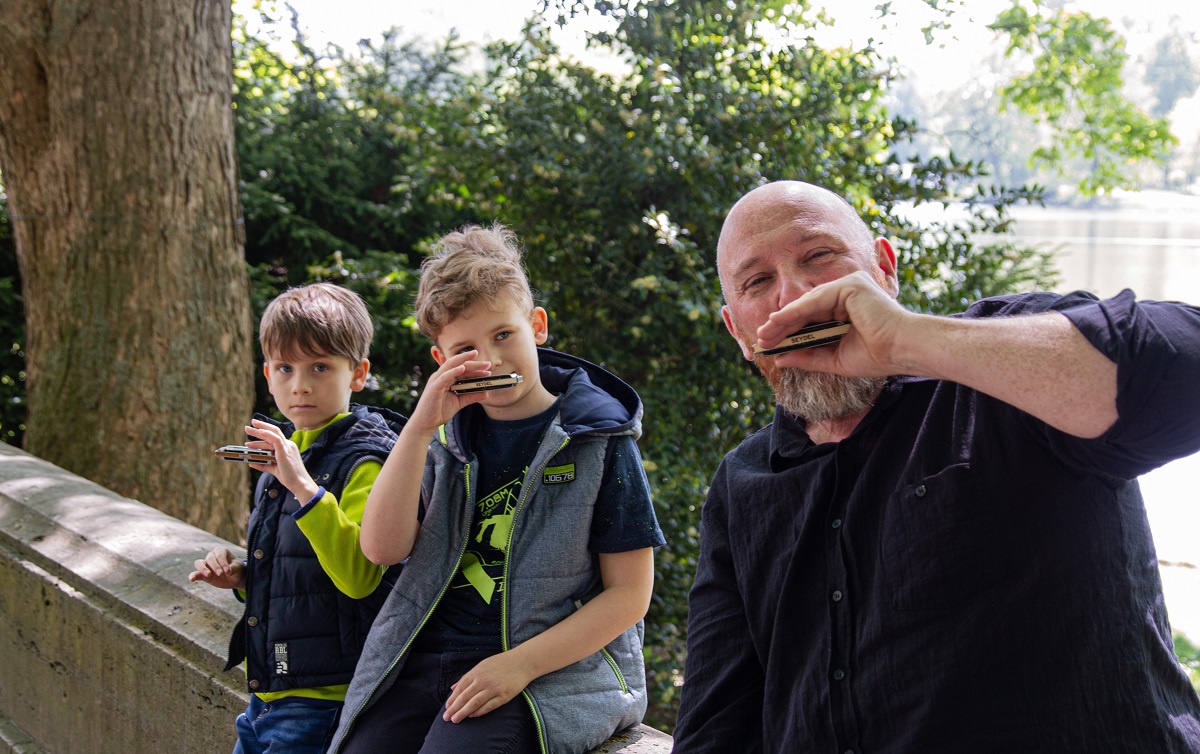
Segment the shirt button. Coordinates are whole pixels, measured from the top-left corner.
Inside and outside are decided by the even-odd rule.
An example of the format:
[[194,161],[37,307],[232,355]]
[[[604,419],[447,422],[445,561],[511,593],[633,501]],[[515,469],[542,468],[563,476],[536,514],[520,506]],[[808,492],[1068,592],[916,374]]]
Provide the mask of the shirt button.
[[924,497],[927,493],[927,487],[923,484],[917,486],[914,491],[916,496],[919,498]]
[[831,525],[833,529],[839,529],[842,525],[842,520],[839,518],[832,521]]
[[250,688],[255,690],[259,688],[259,680],[250,680],[248,684]]
[[843,680],[845,677],[845,672],[840,669],[834,671],[833,676],[834,680],[839,681]]
[[253,554],[253,557],[258,560],[263,559],[264,555],[264,551],[261,549],[256,549]]
[[840,602],[843,598],[843,592],[839,590],[835,590],[831,595],[833,602]]
[[268,491],[268,497],[273,499],[278,497],[279,492],[275,489],[272,489]]
[[251,616],[247,618],[247,624],[252,627],[253,627],[258,625],[258,620],[255,616]]

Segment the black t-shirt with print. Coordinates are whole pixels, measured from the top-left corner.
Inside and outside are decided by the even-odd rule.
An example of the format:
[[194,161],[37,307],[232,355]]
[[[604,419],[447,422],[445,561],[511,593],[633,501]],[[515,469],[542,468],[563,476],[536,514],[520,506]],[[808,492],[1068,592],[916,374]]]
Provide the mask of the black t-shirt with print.
[[[548,410],[523,420],[499,421],[483,416],[475,423],[472,441],[480,468],[479,489],[472,518],[471,539],[452,583],[416,640],[414,650],[425,652],[469,651],[498,651],[502,649],[500,630],[504,569],[510,528],[528,466],[559,407],[557,400]],[[606,472],[595,508],[588,548],[594,552],[620,552],[662,545],[665,541],[657,523],[633,437],[622,437],[611,443]]]

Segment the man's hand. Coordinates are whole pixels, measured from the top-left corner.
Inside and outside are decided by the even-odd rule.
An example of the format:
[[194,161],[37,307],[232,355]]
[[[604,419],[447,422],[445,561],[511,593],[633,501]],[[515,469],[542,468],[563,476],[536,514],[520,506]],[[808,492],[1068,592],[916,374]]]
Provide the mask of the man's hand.
[[194,561],[195,571],[188,576],[188,582],[202,581],[217,588],[244,589],[246,585],[245,580],[245,565],[233,552],[223,547],[217,547],[208,553],[205,558]]
[[866,272],[857,272],[816,287],[773,313],[757,332],[759,346],[770,347],[804,326],[834,320],[851,323],[851,330],[836,344],[787,352],[775,356],[776,365],[857,377],[884,377],[904,372],[903,355],[897,345],[904,328],[921,316],[906,310]]

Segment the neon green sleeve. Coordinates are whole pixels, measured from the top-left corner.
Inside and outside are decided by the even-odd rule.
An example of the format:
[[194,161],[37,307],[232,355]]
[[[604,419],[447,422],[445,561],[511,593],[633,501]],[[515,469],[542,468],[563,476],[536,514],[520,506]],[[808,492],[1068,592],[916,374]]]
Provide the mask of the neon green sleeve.
[[296,519],[297,524],[312,546],[322,567],[340,591],[353,598],[360,599],[369,595],[380,583],[385,567],[372,563],[363,555],[360,545],[360,527],[367,497],[382,467],[382,463],[368,460],[357,466],[346,483],[340,503],[332,493],[326,493],[322,499],[313,504]]

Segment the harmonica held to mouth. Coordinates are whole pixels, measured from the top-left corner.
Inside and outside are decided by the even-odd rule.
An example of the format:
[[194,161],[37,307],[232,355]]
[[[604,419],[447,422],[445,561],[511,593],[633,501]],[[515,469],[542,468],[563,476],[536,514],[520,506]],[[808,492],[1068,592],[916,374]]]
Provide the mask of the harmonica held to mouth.
[[470,378],[456,381],[450,389],[458,395],[513,387],[523,382],[522,375],[515,373],[475,378]]
[[757,355],[774,355],[794,350],[812,348],[835,343],[843,338],[850,328],[848,323],[836,321],[807,326],[789,336],[776,345],[768,349],[763,349],[756,345],[753,350]]

